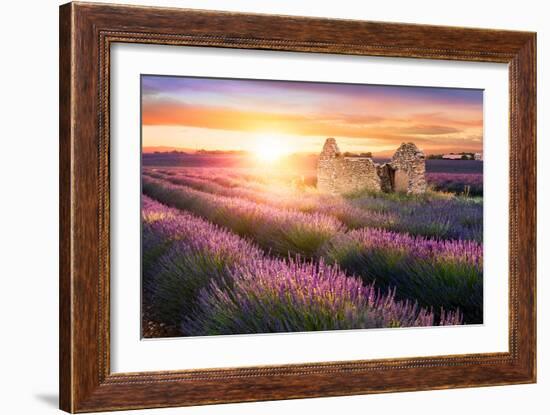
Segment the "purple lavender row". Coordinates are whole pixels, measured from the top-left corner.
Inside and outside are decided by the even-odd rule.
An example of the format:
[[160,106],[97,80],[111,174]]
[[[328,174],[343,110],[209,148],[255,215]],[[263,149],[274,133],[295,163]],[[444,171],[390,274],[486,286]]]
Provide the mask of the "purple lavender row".
[[[348,276],[337,268],[323,263],[315,264],[299,260],[268,259],[254,244],[202,219],[167,207],[143,196],[143,235],[150,241],[143,251],[156,252],[155,266],[148,267],[150,275],[144,275],[149,293],[145,298],[153,302],[152,308],[158,320],[173,324],[183,321],[183,334],[256,333],[264,332],[431,325],[435,323],[434,314],[409,302],[396,301],[393,292],[381,296],[372,285],[364,287],[360,280]],[[448,313],[440,324],[461,324],[458,313]]]
[[[184,240],[187,245],[197,250],[207,250],[225,255],[222,250],[226,249],[230,252],[239,252],[246,257],[258,257],[264,253],[250,241],[242,238],[210,222],[188,213],[169,207],[143,195],[142,200],[142,225],[145,233],[155,237],[150,240],[151,244],[146,244],[141,247],[145,250],[153,250],[153,245],[170,241]],[[209,237],[200,238],[200,235]]]
[[[184,319],[182,326],[184,332],[192,335],[239,334],[266,332],[285,332],[394,327],[434,326],[434,314],[408,301],[396,301],[393,292],[382,296],[372,285],[364,286],[359,280],[347,276],[336,267],[328,266],[322,262],[315,264],[294,260],[285,261],[270,259],[256,259],[240,265],[231,270],[231,286],[214,283],[200,293],[197,315]],[[461,324],[460,314],[451,312],[443,315],[440,325],[452,325]]]
[[263,256],[263,252],[251,242],[236,235],[208,221],[159,203],[144,195],[142,199],[142,246],[143,276],[142,280],[144,300],[150,303],[148,309],[156,320],[172,327],[179,327],[183,314],[191,312],[194,308],[199,290],[208,285],[212,280],[225,278],[225,267]]
[[[251,223],[251,227],[254,231],[249,234],[254,237],[261,231],[265,231],[260,241],[266,240],[268,249],[276,242],[273,234],[269,229],[276,228],[282,233],[281,238],[285,240],[290,240],[294,234],[306,229],[311,225],[315,228],[322,224],[326,234],[331,236],[324,241],[331,247],[343,247],[351,245],[359,245],[363,249],[377,247],[381,249],[388,249],[394,252],[399,251],[420,260],[430,258],[441,261],[464,262],[475,265],[481,274],[483,246],[478,242],[466,240],[445,240],[431,239],[373,228],[364,228],[343,233],[344,229],[336,222],[326,221],[328,217],[291,211],[283,209],[277,209],[237,198],[220,197],[207,193],[200,192],[184,186],[173,185],[163,182],[148,183],[145,189],[151,188],[165,198],[161,201],[167,203],[173,198],[176,206],[180,202],[188,202],[187,198],[196,198],[198,203],[188,203],[191,207],[196,209],[196,213],[204,216],[208,219],[218,220],[221,225],[243,231],[244,226],[240,225],[238,219],[234,222],[226,221],[227,217],[234,218],[241,216]],[[290,249],[282,252],[284,256],[290,254],[301,254]],[[231,212],[224,215],[220,210]],[[214,215],[210,214],[214,210]]]
[[163,182],[144,179],[144,192],[164,202],[185,210],[189,210],[237,233],[252,238],[265,249],[277,253],[282,257],[308,254],[310,258],[324,257],[329,261],[344,268],[348,274],[360,276],[367,285],[376,280],[377,286],[387,291],[397,286],[399,298],[411,298],[419,301],[422,306],[431,307],[438,312],[439,308],[452,309],[460,308],[464,312],[468,323],[480,323],[482,319],[482,245],[473,241],[454,241],[434,240],[393,232],[367,228],[345,233],[342,227],[319,229],[311,214],[289,215],[287,211],[235,198],[222,197]]
[[483,264],[483,248],[481,244],[477,242],[468,240],[445,240],[431,239],[418,236],[414,236],[404,233],[399,233],[378,229],[365,228],[351,231],[331,242],[336,245],[357,243],[365,249],[384,249],[402,253],[416,257],[420,260],[447,261],[451,261],[462,262],[474,265],[481,271]]
[[315,255],[322,245],[332,237],[344,229],[342,223],[333,217],[315,212],[308,213],[274,207],[239,198],[214,195],[188,187],[143,177],[143,192],[149,196],[165,204],[189,211],[241,235],[252,237],[263,248],[284,256],[290,253],[311,257]]
[[427,173],[426,178],[429,184],[436,190],[462,194],[466,193],[472,196],[483,196],[483,173]]
[[[311,193],[299,193],[277,189],[269,189],[264,185],[256,185],[251,188],[243,184],[237,185],[235,181],[231,181],[234,185],[230,187],[220,184],[211,177],[203,178],[196,175],[168,175],[156,173],[146,173],[151,177],[169,182],[173,184],[186,186],[201,191],[221,196],[244,199],[263,204],[289,210],[295,210],[307,213],[318,213],[332,216],[336,218],[349,228],[357,228],[369,226],[388,226],[396,219],[389,213],[382,213],[370,212],[351,205],[340,198],[328,195],[322,195]],[[229,184],[228,179],[223,180]]]
[[423,197],[410,197],[397,194],[373,194],[368,192],[364,195],[356,195],[352,199],[320,194],[314,192],[293,190],[288,186],[271,186],[263,183],[251,182],[231,178],[229,172],[224,172],[225,176],[220,176],[216,169],[202,169],[189,171],[185,169],[172,170],[169,176],[163,170],[156,172],[148,172],[156,178],[167,180],[203,191],[215,194],[242,198],[278,207],[306,212],[316,212],[334,216],[350,229],[365,227],[375,227],[429,237],[449,239],[470,239],[481,241],[483,228],[483,206],[479,201],[473,202],[467,199],[457,199],[445,194],[431,193]]
[[322,255],[332,262],[337,263],[350,274],[360,276],[366,284],[374,282],[382,289],[397,287],[398,298],[414,298],[420,305],[433,308],[437,312],[438,308],[451,309],[460,308],[467,324],[482,323],[483,317],[483,250],[482,245],[474,241],[455,240],[455,241],[429,239],[377,229],[361,229],[338,235],[325,245]]
[[404,196],[396,194],[388,195],[369,195],[352,199],[352,204],[361,209],[383,213],[391,212],[396,219],[388,224],[380,227],[393,231],[439,239],[456,239],[482,241],[483,237],[483,205],[480,201],[467,198],[430,198],[430,195],[409,200]]

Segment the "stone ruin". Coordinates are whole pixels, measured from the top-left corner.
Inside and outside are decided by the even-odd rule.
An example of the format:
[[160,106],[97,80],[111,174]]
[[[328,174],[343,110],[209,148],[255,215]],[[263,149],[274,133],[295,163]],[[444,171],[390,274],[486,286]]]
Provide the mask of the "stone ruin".
[[418,149],[414,143],[402,143],[388,163],[380,164],[374,162],[371,157],[355,156],[348,156],[341,153],[334,138],[327,138],[320,155],[318,164],[317,187],[319,191],[332,194],[347,193],[363,190],[367,190],[387,192],[405,192],[409,194],[420,194],[425,192],[427,187],[425,176],[425,155]]

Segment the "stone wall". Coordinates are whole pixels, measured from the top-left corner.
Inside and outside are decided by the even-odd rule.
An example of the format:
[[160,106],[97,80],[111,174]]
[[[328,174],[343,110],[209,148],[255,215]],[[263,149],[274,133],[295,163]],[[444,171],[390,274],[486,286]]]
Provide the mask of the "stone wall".
[[389,163],[385,163],[381,165],[377,165],[377,174],[380,179],[380,187],[381,191],[388,193],[394,191],[394,171]]
[[427,186],[425,176],[425,157],[423,152],[418,149],[414,143],[403,143],[394,154],[390,163],[395,171],[395,191],[405,191],[408,193],[416,194],[425,193]]
[[335,163],[336,175],[334,182],[334,186],[338,192],[347,193],[362,190],[366,190],[381,191],[381,183],[377,173],[377,169],[375,163],[369,158],[342,157]]
[[377,164],[369,157],[347,157],[342,155],[334,138],[327,138],[319,158],[317,187],[319,191],[329,193],[347,193],[362,190],[382,191],[386,192],[399,191],[410,193],[422,193],[426,190],[424,154],[412,143],[405,143],[400,146],[389,163],[381,165]]
[[324,146],[319,158],[318,165],[317,187],[320,191],[328,193],[336,193],[336,187],[334,183],[336,179],[337,170],[336,167],[336,161],[342,156],[334,138],[328,138],[325,142]]
[[380,191],[381,187],[380,179],[377,173],[377,166],[369,157],[348,157],[342,156],[334,138],[328,138],[325,143],[319,159],[318,170],[318,179],[317,186],[320,191],[330,193],[346,193],[366,189]]

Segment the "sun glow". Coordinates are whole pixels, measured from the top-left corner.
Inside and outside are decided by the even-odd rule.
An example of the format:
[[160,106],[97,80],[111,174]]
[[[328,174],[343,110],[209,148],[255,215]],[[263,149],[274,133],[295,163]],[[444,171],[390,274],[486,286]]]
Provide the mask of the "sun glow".
[[254,148],[254,154],[257,159],[263,162],[269,163],[273,163],[278,161],[284,156],[290,153],[290,150],[283,139],[274,135],[263,135],[258,137],[256,144]]

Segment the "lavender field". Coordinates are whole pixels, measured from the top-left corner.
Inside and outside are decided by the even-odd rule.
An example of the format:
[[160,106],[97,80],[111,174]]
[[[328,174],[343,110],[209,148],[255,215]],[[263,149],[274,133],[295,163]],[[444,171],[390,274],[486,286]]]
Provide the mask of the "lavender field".
[[432,171],[427,164],[429,191],[421,195],[366,192],[332,195],[316,191],[316,172],[307,165],[302,171],[289,173],[211,163],[206,159],[184,168],[145,159],[142,175],[142,337],[167,337],[424,326],[478,324],[483,322],[483,235],[482,172]]
[[253,79],[143,74],[140,78],[141,96],[142,283],[142,336],[148,338],[462,325],[483,323],[483,89],[264,79]]

